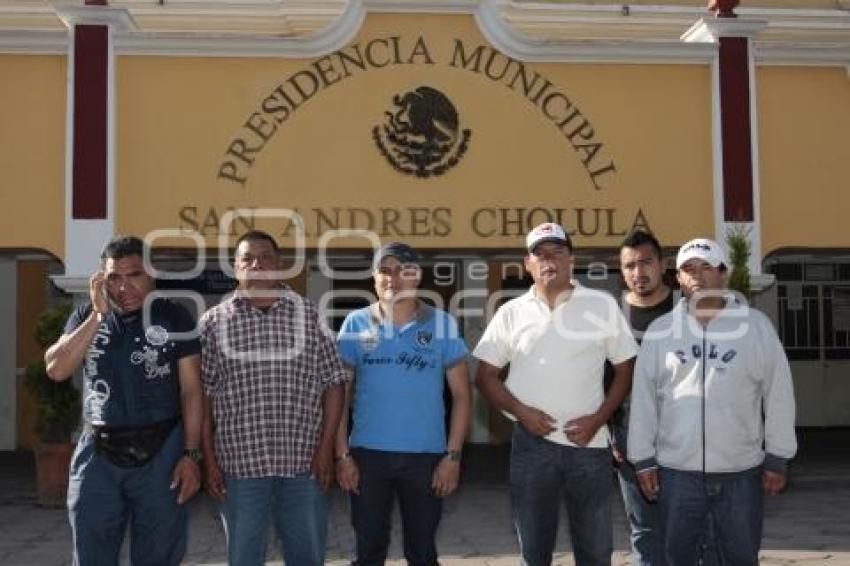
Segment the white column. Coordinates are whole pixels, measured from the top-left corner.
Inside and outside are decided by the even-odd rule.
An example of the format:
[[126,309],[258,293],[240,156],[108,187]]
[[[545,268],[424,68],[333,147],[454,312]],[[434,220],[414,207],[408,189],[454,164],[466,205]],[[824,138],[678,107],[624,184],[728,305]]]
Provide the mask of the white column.
[[[715,238],[725,249],[727,236],[731,233],[740,233],[745,235],[749,241],[751,253],[748,268],[754,277],[760,276],[762,255],[761,241],[760,189],[756,81],[752,40],[768,25],[765,21],[740,18],[712,18],[701,18],[680,37],[682,41],[690,43],[709,43],[717,47],[711,69],[713,162],[714,176],[714,210]],[[748,128],[750,139],[750,167],[752,194],[752,221],[731,221],[725,217],[725,191],[723,175],[724,161],[723,134],[721,124],[724,108],[723,100],[724,94],[721,90],[721,42],[722,38],[741,38],[747,42],[746,56],[749,103],[749,123]],[[762,280],[753,281],[757,288]]]
[[[95,6],[57,6],[56,13],[69,30],[69,40],[67,72],[65,181],[64,185],[65,205],[65,245],[64,254],[65,276],[70,278],[87,277],[99,267],[99,251],[115,232],[115,157],[116,153],[115,110],[116,103],[114,39],[116,32],[137,28],[128,10]],[[74,125],[75,45],[74,32],[77,25],[105,25],[109,30],[107,81],[107,213],[104,219],[77,219],[73,218]],[[64,289],[64,278],[58,277],[53,280]]]

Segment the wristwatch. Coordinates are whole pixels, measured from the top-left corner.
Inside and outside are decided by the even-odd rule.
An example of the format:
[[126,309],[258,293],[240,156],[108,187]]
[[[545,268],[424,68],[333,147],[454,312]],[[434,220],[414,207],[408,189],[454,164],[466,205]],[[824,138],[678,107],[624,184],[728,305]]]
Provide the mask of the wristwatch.
[[461,460],[461,452],[456,450],[450,450],[446,452],[446,457],[450,460],[454,462],[460,462]]
[[197,448],[187,448],[182,451],[182,456],[187,457],[197,464],[200,464],[203,458],[201,450]]

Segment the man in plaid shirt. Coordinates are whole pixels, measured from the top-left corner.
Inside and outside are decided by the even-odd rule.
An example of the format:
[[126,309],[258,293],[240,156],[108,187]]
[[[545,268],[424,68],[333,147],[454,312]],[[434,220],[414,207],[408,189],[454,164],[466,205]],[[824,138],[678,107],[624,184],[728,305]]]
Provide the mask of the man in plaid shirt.
[[229,565],[263,565],[268,518],[271,513],[281,543],[285,563],[300,565],[324,564],[327,523],[327,502],[325,493],[333,478],[333,444],[343,405],[346,374],[330,332],[322,325],[316,305],[287,288],[280,279],[281,262],[275,240],[265,232],[253,231],[241,236],[236,245],[235,272],[239,284],[236,292],[205,313],[200,322],[202,349],[202,380],[207,397],[203,447],[207,487],[211,495],[222,501],[222,517],[226,531]]

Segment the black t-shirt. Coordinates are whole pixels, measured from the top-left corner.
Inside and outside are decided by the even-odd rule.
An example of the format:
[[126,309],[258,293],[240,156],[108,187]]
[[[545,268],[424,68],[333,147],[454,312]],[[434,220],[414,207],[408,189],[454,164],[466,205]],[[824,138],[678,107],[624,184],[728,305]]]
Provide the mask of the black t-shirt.
[[658,304],[648,307],[635,306],[625,302],[623,303],[624,313],[630,324],[635,340],[640,344],[644,334],[650,324],[657,318],[671,311],[673,307],[673,293],[671,290],[665,299]]
[[[83,411],[85,420],[91,424],[113,426],[145,425],[177,417],[181,412],[178,362],[181,358],[200,353],[200,343],[196,333],[196,322],[184,307],[166,299],[156,299],[150,305],[147,317],[140,311],[124,314],[111,311],[100,325],[83,361]],[[91,303],[74,309],[66,324],[64,333],[70,333],[84,322],[91,312]]]
[[[634,337],[639,346],[649,325],[657,318],[672,310],[674,303],[674,294],[672,289],[665,299],[659,303],[650,307],[634,306],[623,300],[621,304],[625,315],[629,322]],[[626,416],[625,406],[628,402],[628,397],[622,406],[617,408],[611,418],[611,423],[618,426],[624,425]],[[614,375],[613,366],[606,360],[604,371],[604,387],[607,392],[613,380]]]

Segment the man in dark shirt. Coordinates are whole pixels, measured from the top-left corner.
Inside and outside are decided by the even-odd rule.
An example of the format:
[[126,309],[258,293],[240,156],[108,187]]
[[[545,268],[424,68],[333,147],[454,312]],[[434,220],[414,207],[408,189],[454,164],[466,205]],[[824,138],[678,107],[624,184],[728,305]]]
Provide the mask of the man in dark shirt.
[[[638,230],[631,233],[621,245],[620,256],[621,271],[627,290],[623,298],[622,307],[632,329],[635,339],[640,343],[644,333],[652,321],[671,310],[673,306],[673,292],[663,281],[664,267],[660,245],[656,238],[647,232]],[[612,420],[615,443],[613,449],[624,503],[631,530],[631,540],[635,566],[659,565],[656,546],[656,510],[654,505],[647,501],[641,493],[633,466],[625,460],[626,449],[628,399]]]
[[199,367],[199,341],[192,337],[196,324],[185,309],[165,299],[155,299],[145,306],[147,297],[154,290],[154,279],[144,270],[144,243],[136,237],[118,237],[107,243],[101,256],[103,268],[90,277],[90,302],[73,311],[60,338],[45,354],[48,376],[57,381],[67,380],[82,366],[84,393],[84,429],[71,464],[68,498],[69,515],[73,533],[74,565],[117,565],[126,525],[130,521],[132,564],[137,565],[179,565],[186,549],[187,512],[183,504],[197,491],[200,482],[199,451],[202,416],[202,396]]

